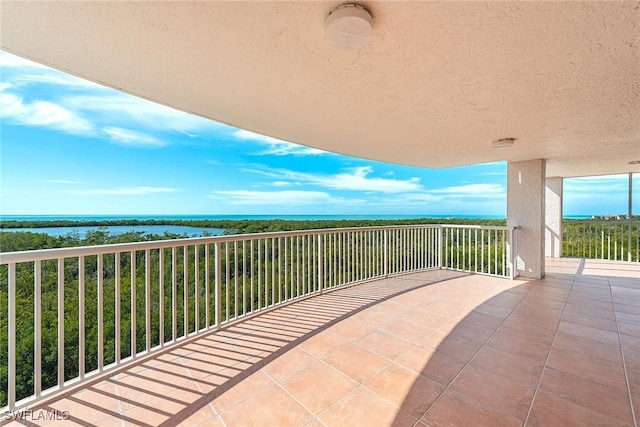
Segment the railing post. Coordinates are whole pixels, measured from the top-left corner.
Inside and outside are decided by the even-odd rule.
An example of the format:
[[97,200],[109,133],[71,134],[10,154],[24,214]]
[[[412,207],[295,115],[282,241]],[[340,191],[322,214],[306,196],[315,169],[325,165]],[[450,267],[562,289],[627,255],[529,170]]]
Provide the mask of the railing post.
[[318,243],[317,247],[318,253],[317,261],[318,281],[318,290],[322,295],[324,287],[323,279],[324,281],[323,262],[323,248],[322,239],[323,235],[319,234],[317,235]]
[[384,241],[383,245],[384,257],[384,276],[387,277],[389,273],[389,259],[388,238],[388,234],[389,230],[385,228],[384,233]]

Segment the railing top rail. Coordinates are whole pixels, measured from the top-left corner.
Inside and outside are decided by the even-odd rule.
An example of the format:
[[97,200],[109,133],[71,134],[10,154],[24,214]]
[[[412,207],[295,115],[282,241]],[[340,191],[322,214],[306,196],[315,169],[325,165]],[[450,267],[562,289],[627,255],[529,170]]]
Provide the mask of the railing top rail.
[[445,228],[463,228],[493,230],[512,230],[516,227],[436,224],[411,225],[360,227],[304,230],[228,235],[151,241],[75,247],[44,249],[40,250],[0,253],[0,265],[14,263],[38,261],[62,258],[69,258],[146,250],[210,244],[247,240],[270,238],[317,235],[366,231],[410,229],[421,228],[430,228],[434,229]]
[[477,225],[462,225],[450,224],[452,225],[446,224],[438,224],[438,227],[443,228],[456,228],[473,229],[496,230],[502,230],[511,231],[520,228],[517,226],[499,226]]

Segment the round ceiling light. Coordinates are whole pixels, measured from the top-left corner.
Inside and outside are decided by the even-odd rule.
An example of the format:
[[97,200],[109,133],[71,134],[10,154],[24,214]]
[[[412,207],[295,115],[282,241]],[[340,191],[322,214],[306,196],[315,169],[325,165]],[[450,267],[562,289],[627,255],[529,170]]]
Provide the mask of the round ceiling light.
[[504,138],[495,140],[491,143],[491,147],[494,148],[504,148],[513,146],[515,142],[515,138]]
[[372,33],[373,27],[373,18],[369,11],[361,5],[352,3],[343,4],[332,10],[325,20],[325,38],[328,43],[342,49],[358,49],[366,45]]

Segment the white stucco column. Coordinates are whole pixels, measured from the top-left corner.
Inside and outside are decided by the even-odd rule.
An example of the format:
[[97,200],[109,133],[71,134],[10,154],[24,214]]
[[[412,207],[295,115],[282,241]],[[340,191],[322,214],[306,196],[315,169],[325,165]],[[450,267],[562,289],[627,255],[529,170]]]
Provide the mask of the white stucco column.
[[516,270],[519,276],[534,278],[542,278],[544,274],[545,205],[545,160],[539,159],[529,161],[509,162],[507,168],[507,225],[520,227],[517,231],[516,258]]
[[545,201],[545,256],[558,258],[562,256],[562,222],[563,178],[561,177],[546,178]]

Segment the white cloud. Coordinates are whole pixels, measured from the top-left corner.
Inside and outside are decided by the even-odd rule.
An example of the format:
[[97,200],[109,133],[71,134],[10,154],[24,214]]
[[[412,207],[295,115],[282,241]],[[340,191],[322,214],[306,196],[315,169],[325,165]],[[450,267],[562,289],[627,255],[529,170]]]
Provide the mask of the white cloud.
[[332,175],[313,174],[282,169],[265,168],[259,169],[244,169],[245,171],[281,180],[297,181],[306,184],[337,190],[364,191],[373,191],[383,193],[392,193],[415,192],[423,190],[420,179],[415,177],[405,180],[386,178],[368,177],[373,171],[372,166],[363,166],[349,169],[345,172]]
[[109,137],[113,141],[119,144],[127,146],[144,147],[161,147],[167,145],[166,142],[160,140],[152,136],[131,130],[114,127],[109,127],[104,129],[104,131]]
[[95,195],[145,195],[161,193],[168,193],[177,192],[178,190],[174,188],[162,187],[157,187],[140,186],[136,187],[111,189],[93,189],[85,190],[69,191],[68,193],[74,194]]
[[286,181],[274,181],[272,184],[275,186],[287,186],[291,185],[291,183]]
[[73,134],[88,134],[93,131],[93,127],[91,123],[76,114],[72,111],[60,105],[51,102],[45,101],[24,102],[23,98],[0,90],[0,118],[7,119],[20,124],[32,126],[43,126]]
[[430,190],[427,192],[434,194],[441,194],[447,197],[452,198],[472,197],[475,198],[500,198],[505,197],[506,192],[505,187],[499,184],[479,183],[477,184],[471,184],[447,187],[438,189]]
[[109,95],[81,95],[69,96],[63,99],[63,103],[70,109],[94,116],[102,122],[117,123],[133,128],[157,131],[173,131],[188,135],[192,138],[205,131],[226,126],[212,120],[207,119],[127,94],[115,92]]
[[371,178],[367,176],[373,172],[372,166],[351,168],[349,173],[340,173],[333,176],[321,178],[320,182],[324,185],[330,188],[363,191],[376,191],[386,193],[399,193],[404,192],[417,191],[422,189],[419,178],[415,177],[405,180],[385,178]]
[[[114,90],[86,80],[46,67],[7,53],[0,51],[0,64],[3,68],[3,81],[0,85],[0,117],[18,124],[42,126],[69,133],[105,138],[124,145],[167,145],[156,140],[140,138],[142,134],[154,134],[158,132],[178,132],[193,138],[217,128],[228,128],[226,125]],[[48,87],[63,86],[64,95],[55,95],[60,89],[51,92],[53,96],[44,99],[31,87],[40,84]],[[108,130],[115,127],[122,129],[130,129],[140,134],[134,138],[118,131],[114,134]]]
[[304,156],[307,155],[318,155],[327,154],[327,152],[314,148],[291,143],[267,136],[258,134],[245,130],[238,130],[232,133],[235,138],[243,140],[249,140],[257,142],[268,147],[266,150],[256,154],[265,155],[279,155],[277,156],[290,155]]
[[592,195],[597,193],[608,194],[615,192],[628,192],[628,175],[607,175],[605,176],[579,177],[577,178],[567,178],[563,180],[564,192],[587,193]]
[[223,199],[226,203],[238,205],[260,205],[289,206],[324,205],[330,204],[341,205],[352,205],[366,203],[362,200],[358,199],[345,199],[331,196],[329,193],[318,191],[264,191],[236,190],[234,191],[218,191],[213,194],[213,199]]
[[389,197],[387,197],[383,200],[384,204],[389,205],[401,206],[408,205],[423,205],[436,202],[439,202],[443,200],[443,197],[425,193],[407,193]]
[[60,179],[46,179],[45,181],[50,183],[61,184],[67,184],[74,185],[85,184],[85,182],[81,181],[74,180]]

